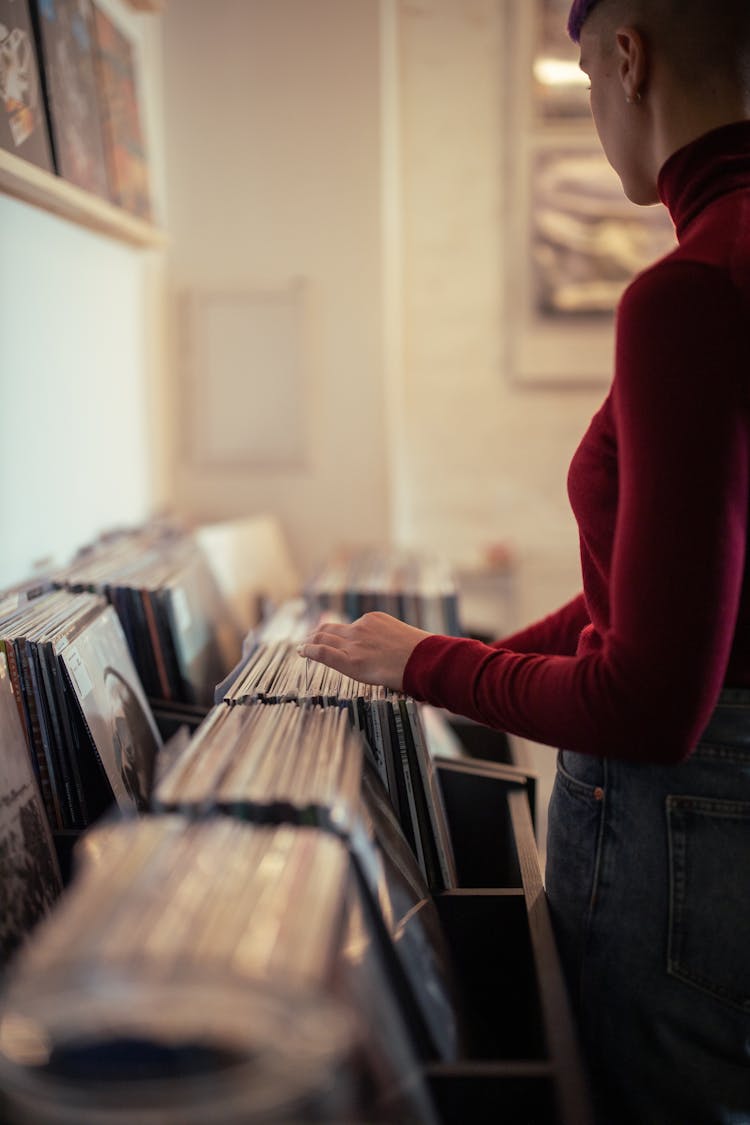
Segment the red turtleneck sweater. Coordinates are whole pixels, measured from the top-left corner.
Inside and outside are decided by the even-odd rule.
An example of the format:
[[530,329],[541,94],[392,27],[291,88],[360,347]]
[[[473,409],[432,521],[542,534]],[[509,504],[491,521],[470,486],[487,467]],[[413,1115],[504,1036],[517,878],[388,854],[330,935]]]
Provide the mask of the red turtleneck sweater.
[[556,613],[491,647],[468,639],[431,636],[418,643],[406,666],[403,689],[411,695],[493,726],[552,746],[634,761],[676,763],[690,754],[724,686],[750,686],[750,573],[744,561],[748,520],[750,454],[750,121],[719,128],[673,154],[660,172],[659,192],[675,223],[679,244],[675,251],[636,278],[624,293],[617,314],[615,376],[609,393],[569,465],[568,492],[580,533],[583,593]]

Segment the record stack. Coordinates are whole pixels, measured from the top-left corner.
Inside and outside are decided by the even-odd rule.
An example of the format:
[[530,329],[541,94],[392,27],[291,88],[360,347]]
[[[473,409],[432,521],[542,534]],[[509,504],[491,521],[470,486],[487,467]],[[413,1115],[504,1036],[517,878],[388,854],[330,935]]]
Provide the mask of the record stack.
[[155,760],[161,741],[116,613],[101,597],[92,594],[76,595],[60,589],[29,600],[19,598],[14,607],[4,600],[0,618],[0,649],[5,659],[32,767],[40,789],[49,825],[54,830],[82,829],[92,822],[115,800],[122,811],[135,813],[147,807]]
[[295,640],[261,642],[252,647],[224,690],[223,701],[231,706],[294,700],[346,707],[353,725],[364,733],[370,759],[389,798],[397,819],[415,855],[429,887],[434,891],[455,887],[455,870],[442,797],[416,703],[402,694],[356,681],[323,665],[300,658]]
[[241,634],[221,594],[208,562],[196,540],[186,532],[163,526],[150,526],[113,535],[80,552],[71,565],[55,576],[57,584],[74,591],[91,591],[104,595],[117,611],[146,693],[153,700],[197,706],[205,711],[213,702],[214,687],[239,659]]
[[353,729],[345,708],[286,702],[270,708],[259,703],[238,707],[218,707],[206,720],[186,750],[155,790],[154,809],[200,817],[227,815],[253,822],[318,826],[344,839],[355,861],[369,909],[417,1048],[426,1057],[453,1061],[457,1053],[458,1032],[448,959],[434,904],[423,875],[396,820],[380,778],[367,759],[362,735]]
[[459,620],[457,588],[450,568],[443,560],[425,555],[401,551],[373,549],[362,551],[341,551],[325,563],[306,586],[305,595],[311,610],[316,613],[331,611],[352,621],[368,611],[383,611],[430,632],[445,635],[462,635]]
[[400,1122],[430,1125],[435,1117],[358,890],[345,845],[331,833],[308,827],[261,828],[224,817],[194,824],[179,816],[165,815],[93,830],[86,839],[81,873],[57,911],[42,926],[16,962],[0,1007],[0,1090],[5,1091],[5,1120],[78,1125],[132,1125],[133,1121],[177,1125],[327,1122]]
[[4,967],[11,955],[55,902],[62,886],[57,856],[12,688],[5,653],[0,652],[0,970]]

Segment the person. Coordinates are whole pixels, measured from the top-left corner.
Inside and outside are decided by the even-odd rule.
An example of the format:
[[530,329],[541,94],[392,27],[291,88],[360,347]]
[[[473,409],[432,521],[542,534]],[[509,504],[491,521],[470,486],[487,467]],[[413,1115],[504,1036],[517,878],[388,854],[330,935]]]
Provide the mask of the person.
[[492,645],[426,633],[382,613],[367,614],[351,625],[323,624],[307,637],[299,652],[366,682],[378,682],[489,725],[559,748],[548,826],[547,896],[589,1066],[599,1121],[633,1124],[750,1123],[750,567],[746,559],[750,473],[750,5],[747,0],[574,0],[568,26],[590,81],[591,108],[601,143],[629,198],[639,204],[665,203],[675,224],[678,248],[631,281],[617,308],[614,380],[569,465],[568,490],[580,537],[582,592],[555,613]]

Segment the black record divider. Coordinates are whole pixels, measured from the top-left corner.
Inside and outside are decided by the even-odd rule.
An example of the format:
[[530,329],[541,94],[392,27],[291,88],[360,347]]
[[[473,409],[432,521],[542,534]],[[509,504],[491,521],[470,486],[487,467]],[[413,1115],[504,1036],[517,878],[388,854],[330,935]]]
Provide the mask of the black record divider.
[[461,996],[465,1035],[462,1057],[452,1064],[430,1063],[425,1070],[441,1125],[485,1125],[592,1125],[593,1118],[582,1059],[555,943],[540,868],[529,802],[529,774],[515,765],[438,759],[437,766],[456,858],[460,887],[437,894],[436,902],[454,964],[457,992]]
[[164,742],[168,741],[182,726],[187,726],[191,735],[206,717],[211,708],[197,704],[191,704],[148,697],[148,701],[155,721]]

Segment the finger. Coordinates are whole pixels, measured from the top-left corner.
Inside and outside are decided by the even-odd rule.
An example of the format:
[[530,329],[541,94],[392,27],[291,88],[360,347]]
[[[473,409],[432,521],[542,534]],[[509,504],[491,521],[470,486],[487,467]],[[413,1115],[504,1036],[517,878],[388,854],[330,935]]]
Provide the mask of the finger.
[[340,621],[318,621],[317,625],[310,633],[310,637],[314,637],[316,633],[327,633],[331,636],[345,637],[347,632],[352,629],[350,622]]
[[300,656],[322,663],[344,674],[350,675],[351,662],[346,651],[324,644],[316,644],[306,643],[299,646],[297,650]]
[[346,638],[329,632],[323,629],[318,629],[310,634],[302,640],[301,645],[306,645],[310,644],[317,645],[328,645],[336,648],[340,648],[346,644]]

